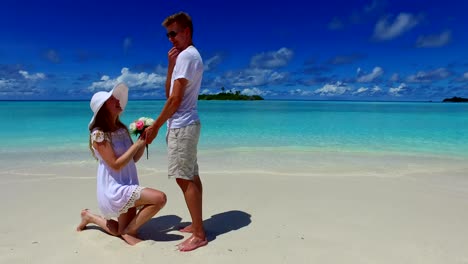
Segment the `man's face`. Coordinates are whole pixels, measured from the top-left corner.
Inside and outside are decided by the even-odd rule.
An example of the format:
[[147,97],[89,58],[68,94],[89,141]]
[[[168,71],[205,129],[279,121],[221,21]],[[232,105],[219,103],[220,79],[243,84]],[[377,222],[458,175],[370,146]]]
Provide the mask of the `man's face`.
[[171,24],[166,28],[167,32],[166,35],[171,43],[173,44],[173,46],[180,50],[181,50],[185,49],[188,45],[187,46],[188,34],[188,28],[183,28],[179,26],[177,22],[175,22]]

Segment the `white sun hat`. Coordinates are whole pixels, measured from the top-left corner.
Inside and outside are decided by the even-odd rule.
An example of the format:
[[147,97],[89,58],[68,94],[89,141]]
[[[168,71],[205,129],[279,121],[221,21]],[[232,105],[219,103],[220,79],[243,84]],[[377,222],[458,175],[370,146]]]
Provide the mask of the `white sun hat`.
[[89,129],[91,129],[95,121],[96,116],[99,111],[106,101],[113,95],[118,99],[122,110],[124,110],[126,105],[128,101],[128,86],[124,83],[118,83],[110,92],[102,91],[98,92],[93,95],[90,103],[90,107],[94,114],[88,126]]

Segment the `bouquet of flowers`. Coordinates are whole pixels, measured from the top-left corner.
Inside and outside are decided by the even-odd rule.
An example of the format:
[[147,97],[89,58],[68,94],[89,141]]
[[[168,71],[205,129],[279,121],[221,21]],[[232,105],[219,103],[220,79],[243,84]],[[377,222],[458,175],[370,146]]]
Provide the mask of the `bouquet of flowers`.
[[[129,130],[131,134],[138,136],[142,134],[145,129],[154,123],[154,119],[147,117],[140,117],[140,118],[136,120],[129,125]],[[147,158],[148,160],[148,145],[146,145]]]

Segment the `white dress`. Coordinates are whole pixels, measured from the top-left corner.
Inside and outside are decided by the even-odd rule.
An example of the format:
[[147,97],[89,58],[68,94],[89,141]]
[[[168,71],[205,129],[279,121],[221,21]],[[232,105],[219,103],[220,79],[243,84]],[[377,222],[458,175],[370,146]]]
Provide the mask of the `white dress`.
[[[139,199],[142,188],[139,184],[135,163],[132,158],[121,170],[117,171],[108,166],[102,158],[97,150],[93,148],[94,152],[99,161],[97,172],[97,198],[99,208],[105,219],[109,219],[117,217],[121,214],[127,212],[129,208],[134,207],[135,201]],[[101,142],[106,139],[111,142],[116,157],[120,156],[128,150],[133,143],[126,129],[120,128],[119,130],[110,133],[110,138],[100,130],[96,129],[92,131],[91,136],[92,141]]]

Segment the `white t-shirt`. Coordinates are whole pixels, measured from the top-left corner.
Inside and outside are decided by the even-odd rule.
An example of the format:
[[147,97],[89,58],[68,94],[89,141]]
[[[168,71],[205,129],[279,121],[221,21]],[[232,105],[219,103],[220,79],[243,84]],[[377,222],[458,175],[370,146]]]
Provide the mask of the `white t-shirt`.
[[197,49],[193,46],[189,46],[178,55],[172,76],[171,82],[170,93],[171,95],[173,89],[174,81],[181,78],[186,78],[188,82],[181,105],[176,112],[168,121],[167,128],[180,128],[191,124],[199,120],[197,105],[199,92],[200,90],[203,72],[203,64],[202,59]]

